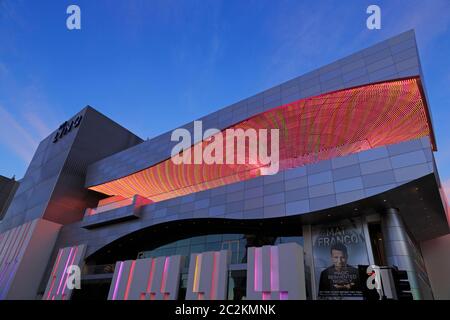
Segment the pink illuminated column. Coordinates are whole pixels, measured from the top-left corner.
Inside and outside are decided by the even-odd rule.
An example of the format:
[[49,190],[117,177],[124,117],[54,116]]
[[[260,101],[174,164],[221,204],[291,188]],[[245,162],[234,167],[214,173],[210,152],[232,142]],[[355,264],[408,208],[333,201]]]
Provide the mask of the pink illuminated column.
[[247,275],[247,299],[258,300],[302,300],[306,299],[306,292],[304,267],[303,248],[299,245],[295,243],[287,243],[274,246],[265,246],[257,248],[256,247],[248,248]]
[[122,261],[117,261],[115,270],[108,297],[109,300],[176,300],[178,297],[179,284],[181,269],[183,258],[179,255],[174,256]]
[[189,268],[188,283],[186,295],[186,300],[225,300],[227,291],[228,279],[228,274],[230,259],[230,250],[221,250],[223,251],[207,252],[196,254],[191,254]]
[[77,266],[81,270],[84,264],[84,258],[86,246],[84,245],[77,245],[79,246],[68,247],[59,249],[49,280],[48,280],[46,289],[42,300],[70,300],[71,295],[73,290],[68,288],[67,284],[69,277],[70,266]]

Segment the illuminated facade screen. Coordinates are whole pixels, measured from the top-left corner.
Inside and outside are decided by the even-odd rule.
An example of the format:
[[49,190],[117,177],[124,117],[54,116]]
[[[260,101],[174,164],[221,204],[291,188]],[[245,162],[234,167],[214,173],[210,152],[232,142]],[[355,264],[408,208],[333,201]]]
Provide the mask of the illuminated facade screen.
[[[109,195],[129,198],[136,194],[146,197],[156,202],[253,178],[261,175],[261,169],[267,166],[258,158],[253,160],[248,139],[245,144],[245,161],[238,163],[236,140],[229,137],[229,128],[235,131],[253,129],[257,132],[267,130],[267,150],[270,154],[272,140],[271,129],[279,129],[279,170],[301,166],[382,146],[431,135],[431,131],[418,77],[361,86],[329,93],[296,101],[267,111],[236,124],[204,141],[200,142],[203,152],[220,137],[222,146],[223,156],[221,163],[195,164],[193,157],[197,146],[193,146],[187,151],[191,156],[190,164],[176,164],[169,159],[143,170],[103,184],[90,187],[90,189]],[[234,164],[227,164],[227,153],[234,152]]]

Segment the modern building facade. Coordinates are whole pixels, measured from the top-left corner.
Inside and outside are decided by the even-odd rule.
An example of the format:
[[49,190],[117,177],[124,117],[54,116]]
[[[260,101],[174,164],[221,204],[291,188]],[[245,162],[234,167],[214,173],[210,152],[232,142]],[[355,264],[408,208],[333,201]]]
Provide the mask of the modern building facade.
[[20,183],[14,179],[16,178],[8,178],[0,175],[0,221],[6,213],[7,208],[8,208],[17,189],[19,184]]
[[[223,133],[228,129],[279,129],[279,172],[264,175],[265,166],[259,162],[174,164],[170,154],[178,141],[171,141],[172,131],[145,141],[88,106],[66,122],[41,142],[0,225],[0,299],[99,299],[122,300],[182,299],[195,300],[226,299],[361,299],[362,286],[357,269],[359,265],[395,266],[407,272],[414,299],[449,299],[450,284],[446,272],[450,267],[450,237],[447,202],[441,186],[433,155],[437,148],[414,32],[409,31],[200,118],[203,130],[214,128]],[[197,147],[207,148],[212,142],[195,133],[193,122],[183,126],[193,137],[192,145],[183,151],[184,156]],[[81,269],[81,290],[69,285],[77,271],[74,265]]]

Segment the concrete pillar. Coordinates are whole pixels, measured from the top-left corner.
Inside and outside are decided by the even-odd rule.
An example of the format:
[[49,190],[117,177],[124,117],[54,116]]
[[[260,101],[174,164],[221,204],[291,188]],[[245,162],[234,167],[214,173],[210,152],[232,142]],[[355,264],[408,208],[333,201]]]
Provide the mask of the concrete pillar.
[[387,262],[388,262],[389,266],[395,265],[401,270],[407,271],[412,294],[415,300],[420,300],[422,298],[420,289],[412,251],[409,237],[406,231],[402,218],[399,213],[398,209],[392,208],[388,208],[382,216],[382,229]]

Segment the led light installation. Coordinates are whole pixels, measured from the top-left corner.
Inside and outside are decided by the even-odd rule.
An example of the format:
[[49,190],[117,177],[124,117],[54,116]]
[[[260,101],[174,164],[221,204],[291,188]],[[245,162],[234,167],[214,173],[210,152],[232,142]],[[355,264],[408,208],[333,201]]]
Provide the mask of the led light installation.
[[[292,168],[381,146],[432,135],[425,102],[422,92],[419,78],[408,78],[350,88],[303,99],[267,111],[229,127],[235,129],[279,129],[279,164],[280,170]],[[121,196],[127,198],[137,194],[156,202],[253,178],[261,175],[262,164],[202,164],[174,164],[170,158],[151,167],[124,177],[89,188],[111,196]],[[200,142],[204,148],[214,139]]]

